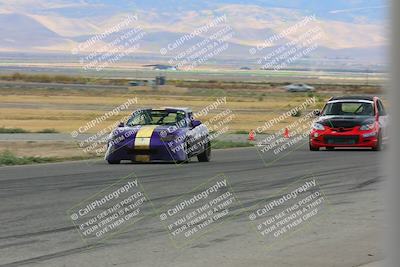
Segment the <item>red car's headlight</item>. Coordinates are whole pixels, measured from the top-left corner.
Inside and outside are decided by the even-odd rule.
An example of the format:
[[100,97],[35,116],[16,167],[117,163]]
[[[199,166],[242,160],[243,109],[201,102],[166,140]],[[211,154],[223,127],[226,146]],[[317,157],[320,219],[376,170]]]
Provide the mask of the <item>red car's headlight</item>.
[[373,123],[371,123],[363,125],[360,127],[360,130],[366,131],[367,130],[371,130],[375,128],[375,122]]
[[312,128],[316,130],[325,130],[325,128],[322,124],[318,123],[313,123]]

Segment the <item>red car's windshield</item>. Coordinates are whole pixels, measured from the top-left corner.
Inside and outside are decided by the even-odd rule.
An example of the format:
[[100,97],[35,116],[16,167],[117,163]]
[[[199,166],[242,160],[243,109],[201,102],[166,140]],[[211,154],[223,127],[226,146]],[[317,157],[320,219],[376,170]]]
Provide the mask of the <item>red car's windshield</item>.
[[322,115],[326,116],[326,115],[359,116],[373,116],[375,113],[373,103],[367,102],[331,102],[333,103],[328,103],[325,107],[322,113]]

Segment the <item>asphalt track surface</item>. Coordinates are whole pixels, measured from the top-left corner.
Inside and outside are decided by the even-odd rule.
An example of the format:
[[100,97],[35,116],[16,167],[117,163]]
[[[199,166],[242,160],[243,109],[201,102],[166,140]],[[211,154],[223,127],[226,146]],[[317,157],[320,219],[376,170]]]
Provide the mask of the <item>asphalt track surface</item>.
[[[240,148],[213,151],[213,160],[209,163],[193,162],[179,166],[172,164],[133,164],[109,165],[100,160],[23,166],[0,167],[0,266],[309,266],[358,266],[381,261],[383,257],[379,238],[384,227],[382,216],[383,204],[380,190],[384,184],[379,168],[382,152],[346,150],[310,152],[304,145],[276,162],[271,158],[264,162],[254,148]],[[314,174],[331,205],[324,219],[318,219],[287,238],[267,244],[258,238],[254,230],[250,227],[248,215],[237,216],[225,222],[217,229],[179,249],[172,245],[167,233],[156,215],[136,224],[124,232],[93,247],[87,248],[65,212],[75,204],[96,193],[132,172],[138,177],[155,207],[159,208],[167,202],[175,199],[216,175],[223,173],[228,177],[237,196],[245,207],[250,207],[262,199],[267,198],[304,176]]]

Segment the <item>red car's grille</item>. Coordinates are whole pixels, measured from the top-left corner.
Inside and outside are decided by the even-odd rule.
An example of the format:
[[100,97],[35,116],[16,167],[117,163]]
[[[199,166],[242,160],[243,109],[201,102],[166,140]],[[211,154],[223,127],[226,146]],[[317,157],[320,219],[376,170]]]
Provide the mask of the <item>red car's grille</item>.
[[330,120],[326,122],[325,121],[324,125],[333,128],[353,128],[361,124],[359,123],[361,122],[354,120]]
[[340,127],[342,128],[331,128],[332,131],[340,132],[344,132],[351,131],[354,129],[352,128],[346,128]]
[[330,136],[328,135],[324,137],[325,143],[329,144],[348,145],[357,144],[359,141],[359,136]]

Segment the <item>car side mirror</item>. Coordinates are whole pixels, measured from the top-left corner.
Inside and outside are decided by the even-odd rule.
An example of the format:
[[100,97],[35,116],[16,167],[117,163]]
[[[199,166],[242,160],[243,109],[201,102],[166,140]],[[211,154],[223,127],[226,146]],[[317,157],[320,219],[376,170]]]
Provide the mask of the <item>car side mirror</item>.
[[191,120],[191,126],[194,128],[202,124],[201,123],[201,122],[197,120],[193,120],[192,122]]
[[118,127],[124,127],[125,126],[124,122],[120,122],[118,125]]
[[314,110],[313,112],[314,116],[318,117],[319,116],[321,115],[321,111],[319,110]]

